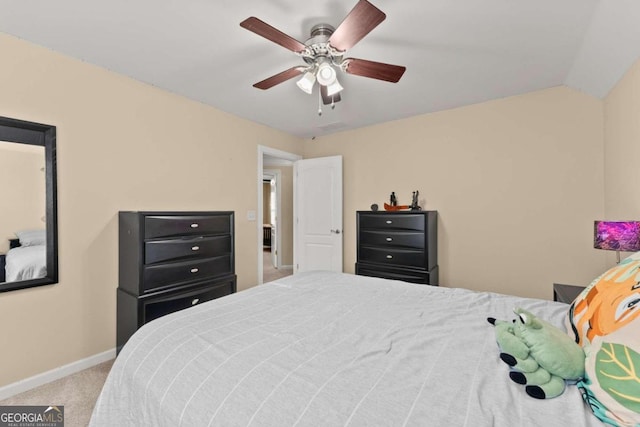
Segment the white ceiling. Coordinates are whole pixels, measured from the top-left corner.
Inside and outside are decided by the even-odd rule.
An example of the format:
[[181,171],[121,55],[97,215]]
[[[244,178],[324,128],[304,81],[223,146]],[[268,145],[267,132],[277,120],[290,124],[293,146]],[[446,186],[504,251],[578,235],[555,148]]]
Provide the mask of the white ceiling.
[[451,108],[564,84],[602,98],[640,55],[640,0],[371,0],[388,18],[348,52],[346,56],[406,66],[407,71],[397,84],[340,73],[339,78],[345,89],[334,111],[325,106],[319,117],[317,92],[309,96],[297,88],[294,79],[265,91],[251,87],[254,83],[303,62],[295,54],[239,26],[243,19],[253,15],[304,43],[313,24],[322,22],[337,26],[354,6],[357,0],[320,0],[303,2],[294,0],[92,0],[0,0],[0,31],[201,102],[242,117],[303,137],[319,136],[338,131]]

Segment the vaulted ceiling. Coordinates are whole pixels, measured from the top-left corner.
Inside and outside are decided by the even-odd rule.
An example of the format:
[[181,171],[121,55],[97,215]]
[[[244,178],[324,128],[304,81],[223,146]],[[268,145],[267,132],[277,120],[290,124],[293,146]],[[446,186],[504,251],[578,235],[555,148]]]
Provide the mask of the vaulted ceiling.
[[348,52],[348,56],[404,66],[408,69],[397,84],[346,74],[338,74],[344,89],[334,110],[325,105],[319,117],[317,88],[311,96],[299,90],[293,79],[266,90],[255,89],[251,84],[305,62],[290,51],[240,27],[239,22],[253,15],[303,43],[314,24],[327,23],[336,27],[356,4],[357,0],[321,0],[310,2],[291,0],[115,0],[105,1],[69,0],[0,0],[0,31],[240,116],[305,138],[519,94],[564,84],[602,99],[640,55],[640,0],[369,0],[387,15],[386,19]]

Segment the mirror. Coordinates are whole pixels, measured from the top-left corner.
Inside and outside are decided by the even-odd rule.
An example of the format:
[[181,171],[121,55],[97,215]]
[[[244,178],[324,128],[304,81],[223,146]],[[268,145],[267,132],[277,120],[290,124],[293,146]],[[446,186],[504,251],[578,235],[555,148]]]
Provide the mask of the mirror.
[[0,116],[0,177],[4,187],[0,199],[0,292],[58,283],[57,234],[56,138],[56,127],[48,125],[8,118]]

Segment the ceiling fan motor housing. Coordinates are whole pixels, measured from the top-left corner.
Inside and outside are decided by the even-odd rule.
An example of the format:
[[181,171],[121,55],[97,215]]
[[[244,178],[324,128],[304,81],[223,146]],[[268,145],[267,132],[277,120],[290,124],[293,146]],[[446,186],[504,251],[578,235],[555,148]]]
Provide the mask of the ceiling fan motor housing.
[[333,26],[323,23],[312,26],[310,33],[310,38],[305,41],[306,50],[300,54],[305,62],[311,65],[315,66],[319,65],[318,59],[323,58],[327,58],[329,62],[339,67],[342,59],[343,52],[338,51],[329,45],[329,39],[335,30]]
[[323,35],[327,37],[326,42],[328,39],[335,30],[336,29],[332,26],[324,23],[314,25],[311,29],[310,34],[311,38]]

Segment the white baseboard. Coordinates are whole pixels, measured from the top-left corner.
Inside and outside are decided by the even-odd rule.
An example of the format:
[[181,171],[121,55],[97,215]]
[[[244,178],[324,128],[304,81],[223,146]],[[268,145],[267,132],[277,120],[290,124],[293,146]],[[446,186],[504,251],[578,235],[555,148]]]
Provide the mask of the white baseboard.
[[18,394],[78,372],[115,358],[116,356],[116,348],[86,358],[51,370],[19,381],[2,387],[0,387],[0,401]]
[[279,268],[282,269],[293,269],[293,265],[283,265]]

